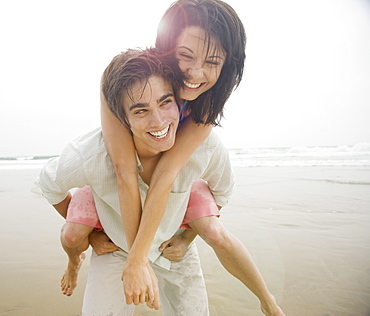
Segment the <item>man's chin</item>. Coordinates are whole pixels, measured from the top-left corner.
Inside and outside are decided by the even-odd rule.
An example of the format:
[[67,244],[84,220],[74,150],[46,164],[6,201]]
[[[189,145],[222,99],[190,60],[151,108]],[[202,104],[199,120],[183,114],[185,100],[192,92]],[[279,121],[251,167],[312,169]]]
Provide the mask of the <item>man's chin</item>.
[[157,146],[159,147],[159,151],[161,152],[165,152],[171,149],[173,146],[175,142],[174,140],[170,141],[169,141],[165,143],[164,142],[161,146]]

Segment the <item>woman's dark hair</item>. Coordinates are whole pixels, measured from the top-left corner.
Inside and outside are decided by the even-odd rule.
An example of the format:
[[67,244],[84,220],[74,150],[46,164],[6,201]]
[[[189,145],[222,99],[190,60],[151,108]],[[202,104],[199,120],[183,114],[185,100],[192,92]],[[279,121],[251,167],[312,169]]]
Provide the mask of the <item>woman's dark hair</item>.
[[170,6],[170,7],[165,13],[158,28],[156,43],[156,47],[161,51],[165,52],[174,58],[178,38],[184,29],[189,26],[197,26],[205,30],[208,37],[207,42],[210,43],[209,38],[212,37],[217,40],[226,53],[226,59],[221,71],[219,78],[213,87],[199,96],[196,100],[187,102],[191,110],[191,118],[197,123],[219,125],[220,121],[223,116],[224,105],[234,89],[238,87],[242,78],[244,67],[245,56],[246,36],[243,24],[232,7],[220,0],[178,0]]
[[129,127],[127,118],[123,104],[124,96],[130,94],[130,90],[136,83],[140,82],[144,86],[148,83],[148,79],[152,76],[158,76],[171,85],[176,98],[177,98],[179,89],[181,85],[181,74],[177,68],[169,64],[167,56],[156,49],[151,48],[146,50],[130,49],[114,57],[103,73],[101,81],[101,88],[110,110],[122,123]]

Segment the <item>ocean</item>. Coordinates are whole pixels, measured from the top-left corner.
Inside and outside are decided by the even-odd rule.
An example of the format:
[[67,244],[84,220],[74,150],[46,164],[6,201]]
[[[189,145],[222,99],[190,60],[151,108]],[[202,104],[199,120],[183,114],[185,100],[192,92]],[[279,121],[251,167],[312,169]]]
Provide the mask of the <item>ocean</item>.
[[258,148],[236,149],[230,149],[230,155],[233,166],[244,167],[285,167],[324,166],[333,166],[338,167],[343,166],[350,167],[359,166],[370,167],[370,143],[362,143],[352,146],[312,147],[299,147],[277,148]]
[[[342,166],[347,167],[370,167],[370,143],[362,143],[352,146],[302,147],[272,148],[245,148],[229,149],[232,165],[236,167],[302,167],[307,166],[311,167],[316,166],[333,166],[338,167]],[[0,169],[37,169],[42,167],[48,159],[56,156],[24,156],[22,157],[0,157]]]

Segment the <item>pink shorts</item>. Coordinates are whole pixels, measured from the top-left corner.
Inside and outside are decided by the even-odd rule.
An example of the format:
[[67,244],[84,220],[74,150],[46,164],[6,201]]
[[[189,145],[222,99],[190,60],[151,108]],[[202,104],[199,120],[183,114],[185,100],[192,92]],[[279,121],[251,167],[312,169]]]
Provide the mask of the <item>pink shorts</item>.
[[188,224],[195,220],[203,217],[212,216],[220,217],[220,212],[217,206],[213,196],[210,192],[207,182],[203,180],[198,180],[193,183],[186,212],[182,223],[180,227],[187,229],[192,229]]
[[102,231],[102,226],[98,217],[97,213],[94,198],[89,185],[84,187],[76,190],[72,197],[72,198],[68,207],[66,219],[67,222],[77,223],[92,227],[98,231]]
[[[180,227],[187,229],[191,229],[188,223],[200,218],[208,216],[220,216],[219,210],[212,195],[209,190],[207,182],[203,180],[198,180],[193,183],[187,209],[184,219]],[[102,227],[98,217],[92,192],[89,186],[86,186],[80,189],[77,189],[72,198],[68,208],[66,220],[68,222],[77,223],[92,227],[96,230],[101,231]]]

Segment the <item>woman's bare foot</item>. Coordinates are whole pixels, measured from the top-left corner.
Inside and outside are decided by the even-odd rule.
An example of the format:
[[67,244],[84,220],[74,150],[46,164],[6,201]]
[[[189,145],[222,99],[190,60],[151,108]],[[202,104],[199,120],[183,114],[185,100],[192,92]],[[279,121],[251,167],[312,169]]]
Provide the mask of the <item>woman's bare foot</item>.
[[73,292],[77,285],[78,272],[83,262],[87,255],[83,252],[79,257],[79,261],[75,264],[74,264],[70,261],[69,260],[67,268],[64,273],[60,282],[61,286],[61,289],[64,295],[68,296],[72,296]]
[[267,316],[285,316],[285,315],[281,308],[277,305],[276,300],[272,295],[269,303],[266,304],[262,304],[261,302],[261,309],[263,313]]

